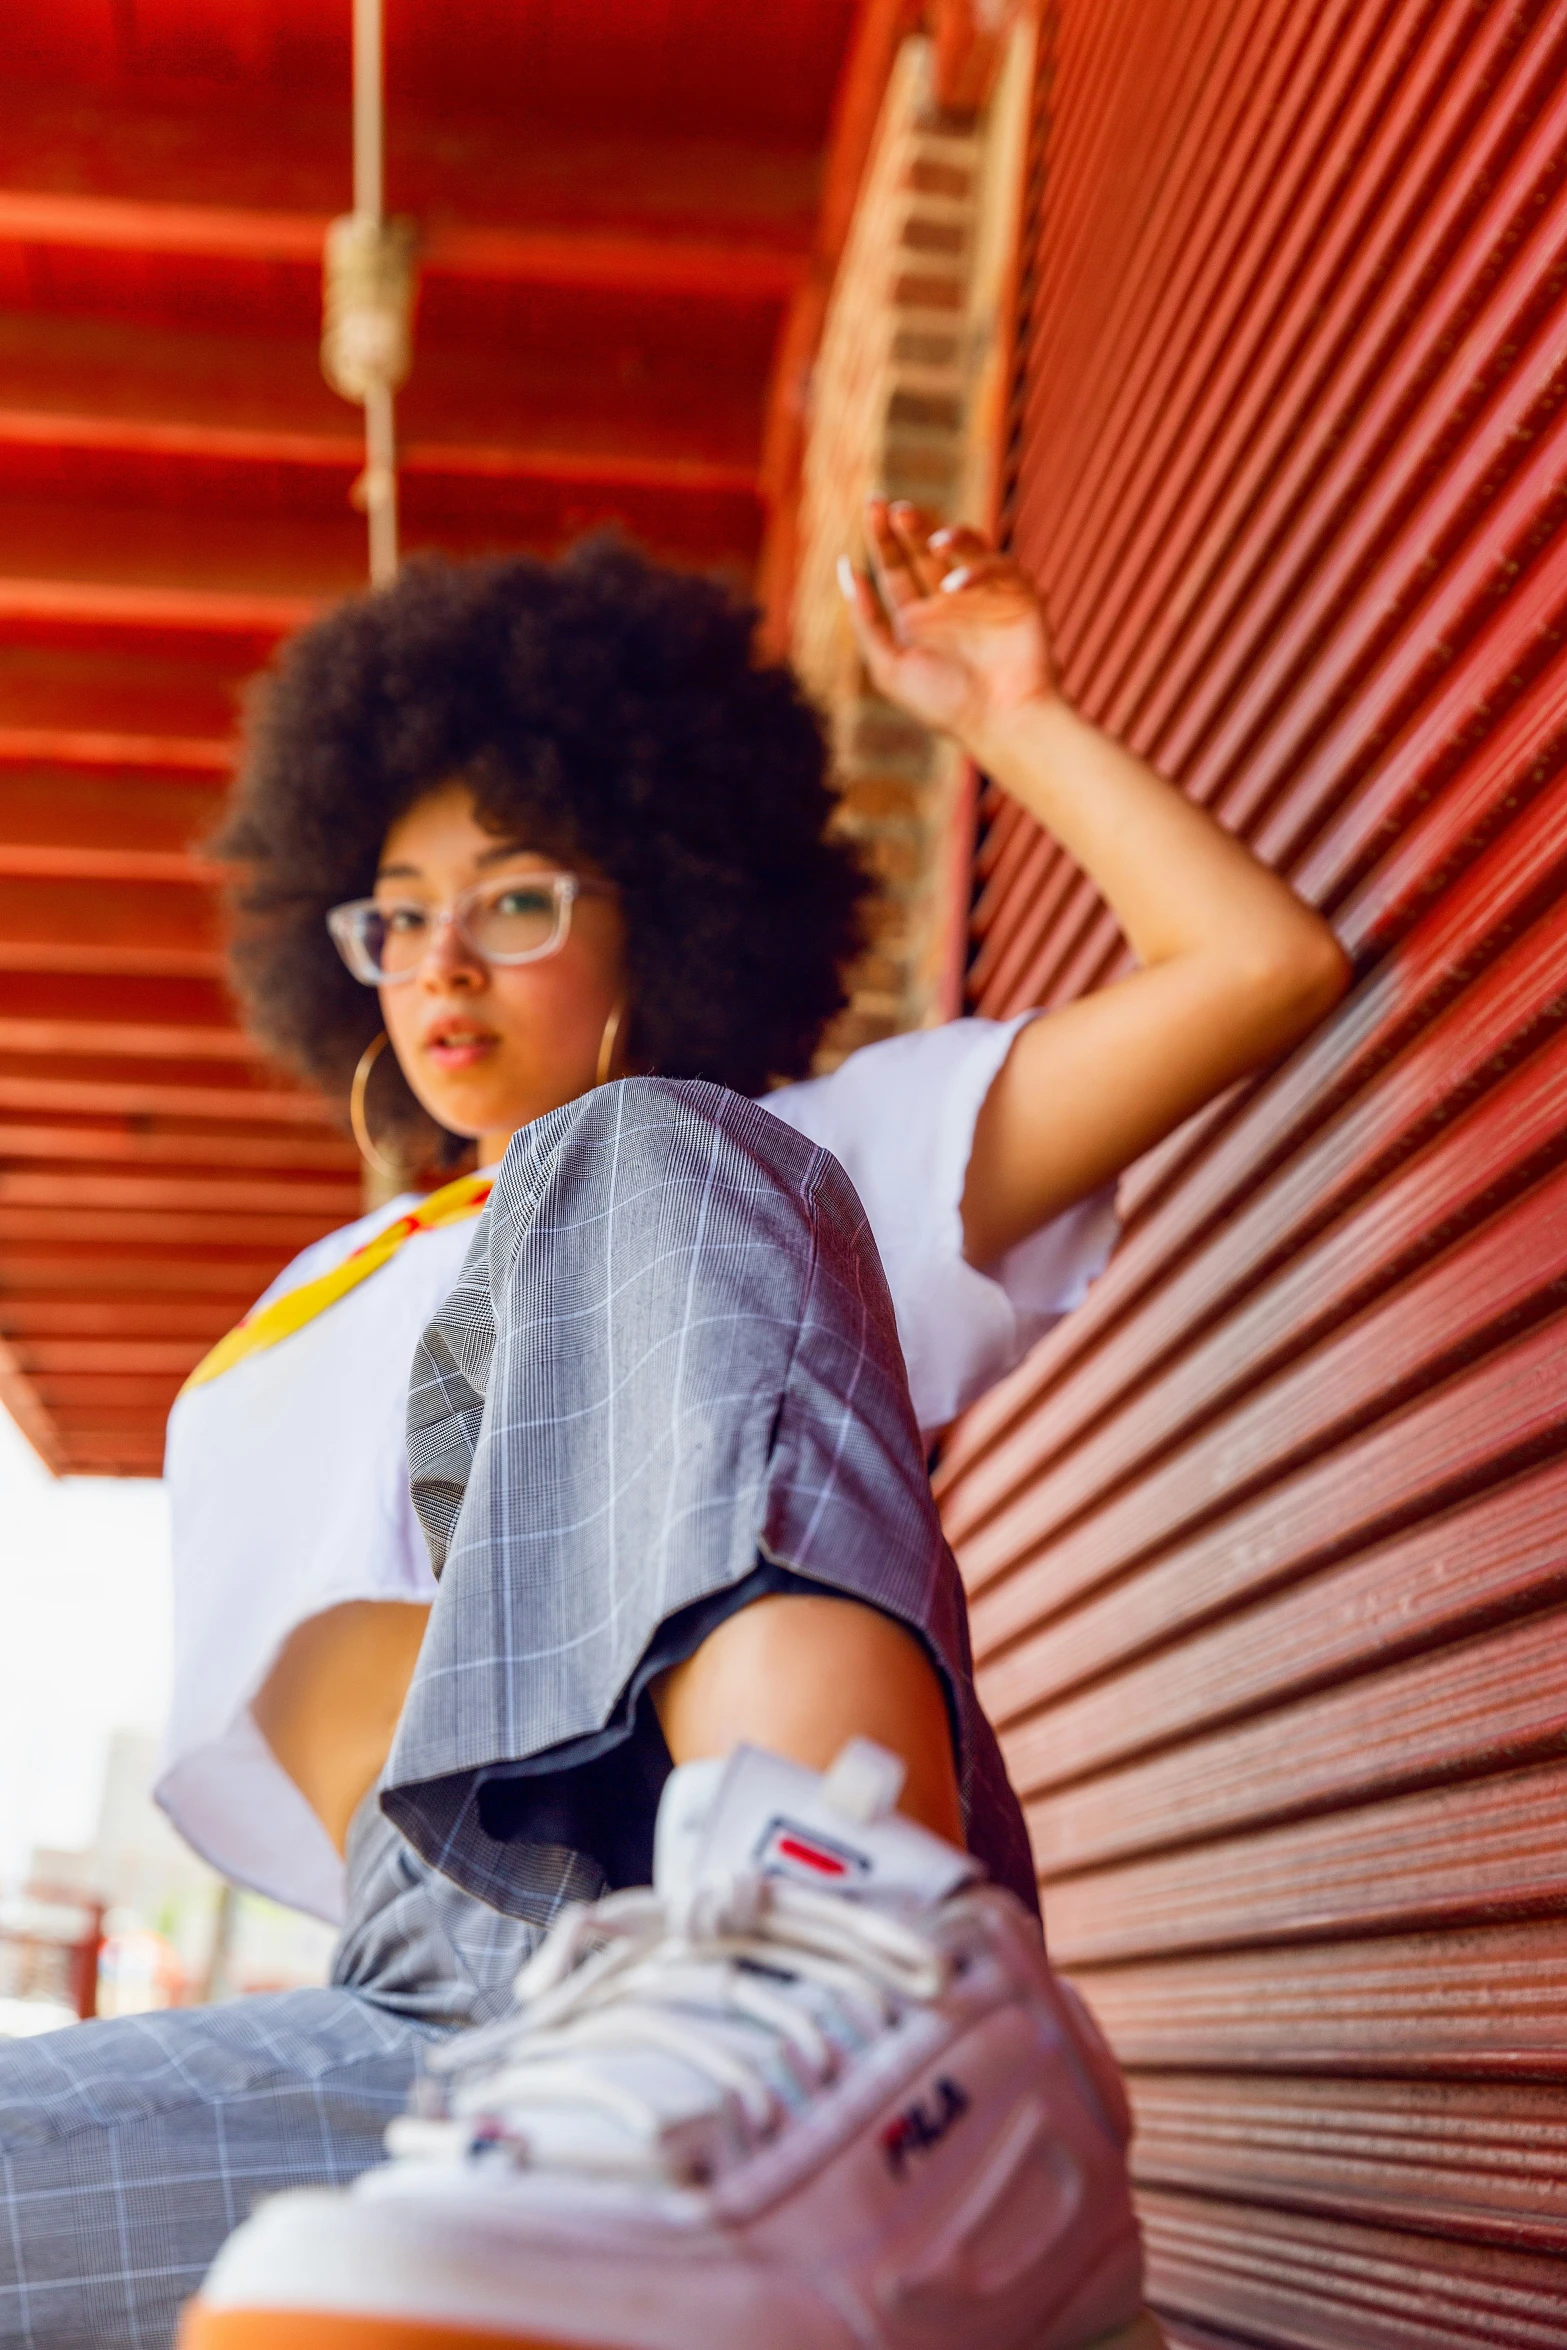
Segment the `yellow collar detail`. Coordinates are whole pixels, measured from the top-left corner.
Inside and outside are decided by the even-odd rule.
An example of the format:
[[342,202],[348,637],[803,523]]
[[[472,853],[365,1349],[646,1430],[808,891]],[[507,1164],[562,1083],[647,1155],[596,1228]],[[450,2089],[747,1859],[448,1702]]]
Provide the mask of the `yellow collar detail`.
[[478,1216],[489,1197],[496,1178],[489,1173],[466,1175],[430,1194],[419,1206],[391,1222],[330,1270],[282,1294],[248,1315],[215,1345],[186,1380],[182,1393],[211,1382],[232,1367],[290,1337],[381,1268],[414,1236]]

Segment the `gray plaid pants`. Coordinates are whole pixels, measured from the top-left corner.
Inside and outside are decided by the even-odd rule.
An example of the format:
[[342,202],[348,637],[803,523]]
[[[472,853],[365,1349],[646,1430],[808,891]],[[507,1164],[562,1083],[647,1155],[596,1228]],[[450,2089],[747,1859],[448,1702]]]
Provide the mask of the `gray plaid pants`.
[[348,1854],[350,1915],[328,1988],[75,2028],[0,2048],[0,2344],[167,2350],[180,2305],[257,2196],[292,2184],[345,2181],[372,2163],[430,2040],[502,2010],[519,1964],[561,1906],[636,1872],[667,1765],[647,1683],[760,1591],[801,1588],[861,1599],[905,1622],[923,1642],[945,1685],[971,1843],[1000,1881],[1034,1897],[1024,1824],[973,1692],[962,1591],[929,1494],[885,1281],[856,1196],[835,1160],[754,1105],[709,1085],[642,1079],[604,1088],[517,1135],[457,1286],[420,1344],[410,1394],[409,1465],[439,1582],[432,1621],[379,1795],[357,1818]]

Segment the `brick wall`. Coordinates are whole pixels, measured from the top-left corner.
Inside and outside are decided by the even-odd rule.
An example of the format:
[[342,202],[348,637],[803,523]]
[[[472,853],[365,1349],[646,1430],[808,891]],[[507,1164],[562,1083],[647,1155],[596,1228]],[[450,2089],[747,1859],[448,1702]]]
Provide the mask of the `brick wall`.
[[844,829],[860,842],[879,885],[871,946],[854,976],[851,1002],[823,1049],[823,1067],[863,1042],[946,1018],[957,1008],[969,853],[969,778],[960,754],[869,690],[835,582],[836,560],[846,546],[858,554],[863,501],[872,493],[912,499],[943,516],[988,524],[993,514],[1006,364],[1005,335],[1032,66],[1032,33],[1025,24],[1014,33],[991,100],[976,118],[944,117],[933,100],[931,42],[909,38],[895,64],[814,371],[801,494],[801,540],[792,629],[793,660],[831,723]]

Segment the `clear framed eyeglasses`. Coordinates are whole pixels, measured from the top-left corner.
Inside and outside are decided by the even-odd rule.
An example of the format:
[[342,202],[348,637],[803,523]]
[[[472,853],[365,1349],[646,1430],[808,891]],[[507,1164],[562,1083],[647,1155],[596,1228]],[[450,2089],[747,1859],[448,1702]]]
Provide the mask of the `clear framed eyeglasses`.
[[469,887],[444,908],[410,900],[366,898],[339,905],[327,913],[327,927],[349,971],[366,986],[396,985],[414,977],[439,932],[449,921],[468,948],[488,965],[512,966],[543,959],[559,951],[569,934],[573,903],[579,895],[613,895],[610,885],[563,871],[501,877]]

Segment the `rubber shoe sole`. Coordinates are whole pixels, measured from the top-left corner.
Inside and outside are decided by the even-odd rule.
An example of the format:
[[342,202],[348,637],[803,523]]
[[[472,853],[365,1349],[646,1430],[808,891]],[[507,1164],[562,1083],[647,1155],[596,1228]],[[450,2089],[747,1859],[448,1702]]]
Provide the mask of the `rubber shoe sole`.
[[[612,2344],[599,2346],[508,2332],[504,2334],[337,2313],[319,2315],[295,2310],[213,2310],[194,2302],[187,2307],[176,2350],[283,2350],[390,2350],[616,2350]],[[1153,2317],[1146,2312],[1129,2325],[1081,2346],[1081,2350],[1166,2350],[1165,2338]]]
[[1166,2339],[1152,2315],[1146,2311],[1129,2325],[1084,2346],[1084,2350],[1167,2350]]

